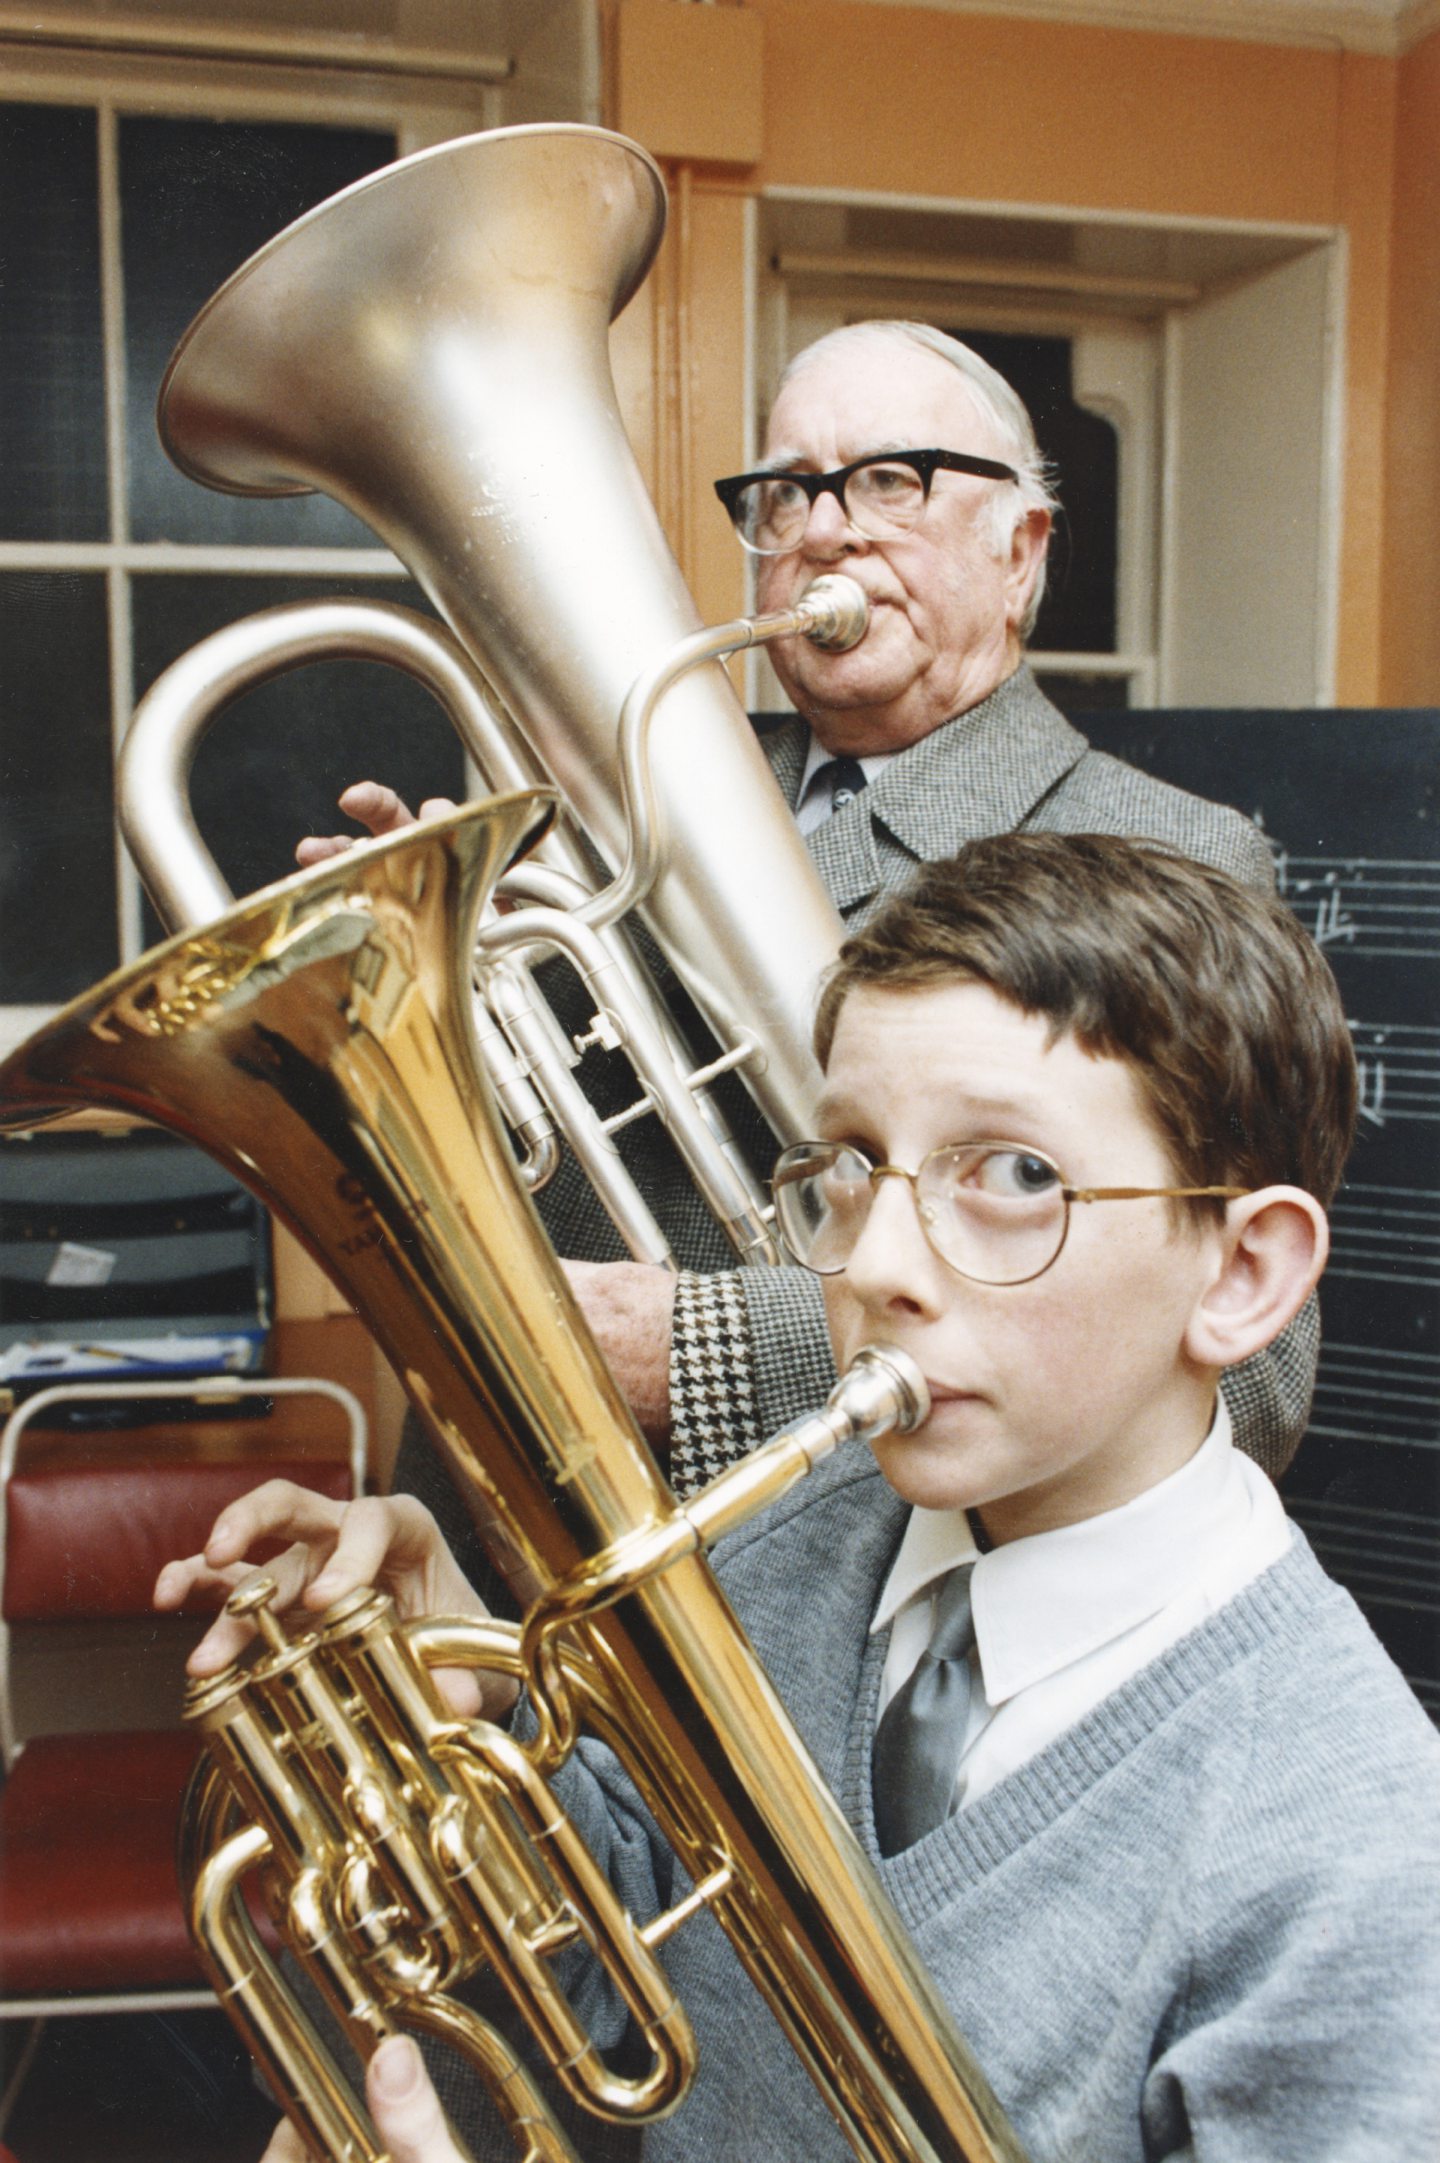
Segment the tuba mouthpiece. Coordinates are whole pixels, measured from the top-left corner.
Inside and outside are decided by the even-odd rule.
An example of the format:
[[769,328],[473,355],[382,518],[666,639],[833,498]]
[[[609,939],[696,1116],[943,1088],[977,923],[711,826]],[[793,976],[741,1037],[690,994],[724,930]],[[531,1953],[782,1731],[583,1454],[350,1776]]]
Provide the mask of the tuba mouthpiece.
[[801,628],[812,643],[825,650],[847,651],[858,643],[868,627],[869,607],[867,596],[857,582],[843,574],[826,574],[815,580],[802,595],[798,607],[805,619]]

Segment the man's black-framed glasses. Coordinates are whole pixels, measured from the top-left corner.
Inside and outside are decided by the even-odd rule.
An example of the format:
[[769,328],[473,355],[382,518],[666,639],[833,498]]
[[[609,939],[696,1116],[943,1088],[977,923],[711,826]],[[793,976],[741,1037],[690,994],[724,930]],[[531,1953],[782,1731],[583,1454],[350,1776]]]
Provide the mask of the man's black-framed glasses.
[[795,1261],[822,1277],[842,1273],[860,1240],[880,1179],[897,1177],[910,1183],[924,1235],[939,1258],[962,1278],[992,1286],[1020,1285],[1041,1276],[1058,1258],[1066,1242],[1072,1205],[1146,1198],[1240,1198],[1253,1190],[1235,1186],[1074,1188],[1066,1184],[1056,1164],[1041,1151],[1015,1142],[985,1141],[939,1147],[927,1155],[914,1173],[895,1165],[873,1163],[859,1148],[840,1142],[805,1141],[788,1148],[778,1158],[772,1182],[778,1228]]
[[714,486],[744,547],[758,554],[783,554],[801,545],[812,507],[822,494],[834,494],[852,526],[869,539],[886,540],[915,528],[924,514],[935,472],[945,470],[998,481],[1018,482],[1017,470],[996,460],[939,449],[919,449],[871,454],[829,473],[787,472],[750,473],[715,481]]

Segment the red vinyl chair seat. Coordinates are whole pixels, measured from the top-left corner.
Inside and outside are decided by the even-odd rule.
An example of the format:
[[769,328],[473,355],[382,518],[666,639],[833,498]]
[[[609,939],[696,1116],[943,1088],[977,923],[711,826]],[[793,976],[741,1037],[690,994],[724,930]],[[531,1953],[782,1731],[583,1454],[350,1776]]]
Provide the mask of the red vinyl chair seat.
[[181,1798],[198,1750],[197,1738],[182,1732],[37,1737],[23,1749],[0,1797],[0,1982],[6,1998],[53,1993],[200,1987],[204,1981],[186,1929],[174,1867]]
[[35,1738],[21,1751],[0,1799],[0,1991],[6,1999],[57,1994],[206,1987],[183,1916],[174,1860],[181,1799],[198,1751],[198,1740],[185,1732],[128,1733]]
[[[201,1743],[188,1730],[110,1732],[30,1736],[10,1765],[0,1796],[0,2013],[23,2011],[25,2000],[106,1997],[207,1988],[188,1934],[174,1860],[182,1801]],[[245,1427],[238,1455],[203,1425],[181,1431],[182,1448],[158,1449],[156,1433],[35,1437],[5,1488],[5,1624],[43,1637],[48,1623],[92,1625],[150,1616],[154,1578],[165,1560],[198,1550],[220,1509],[267,1477],[285,1476],[343,1501],[354,1491],[348,1461],[303,1454],[279,1435],[263,1452],[245,1446],[254,1431]],[[273,1947],[275,1935],[266,1917],[261,1926]],[[8,1693],[8,1657],[0,1672]]]
[[4,1611],[9,1621],[106,1620],[145,1612],[157,1571],[171,1558],[200,1551],[216,1517],[228,1504],[267,1478],[286,1477],[341,1501],[351,1495],[349,1468],[343,1460],[273,1459],[267,1463],[183,1462],[161,1465],[127,1462],[122,1450],[113,1447],[106,1457],[87,1456],[78,1449],[57,1460],[20,1468],[10,1480],[7,1495],[8,1527]]

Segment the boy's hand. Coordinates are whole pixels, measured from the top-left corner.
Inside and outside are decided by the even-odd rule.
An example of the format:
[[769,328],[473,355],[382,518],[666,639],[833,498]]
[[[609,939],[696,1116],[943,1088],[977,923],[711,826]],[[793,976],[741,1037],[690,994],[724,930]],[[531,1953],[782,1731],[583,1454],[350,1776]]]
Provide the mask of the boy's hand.
[[[343,813],[365,827],[372,838],[387,836],[416,822],[415,815],[392,788],[369,780],[348,786],[337,801]],[[305,869],[349,850],[356,837],[344,835],[306,837],[296,845],[296,863]],[[437,797],[424,800],[420,808],[420,819],[446,816],[459,808],[451,799]]]
[[[379,2138],[393,2163],[466,2163],[461,2151],[455,2144],[416,2045],[408,2036],[396,2035],[379,2044],[368,2064],[366,2078],[366,2098]],[[312,2163],[289,2121],[281,2120],[260,2163]]]
[[[218,1518],[201,1553],[167,1563],[157,1578],[153,1602],[162,1612],[177,1609],[196,1596],[220,1604],[255,1571],[246,1558],[261,1542],[289,1542],[264,1568],[278,1585],[277,1614],[297,1605],[316,1613],[359,1587],[373,1585],[391,1594],[401,1620],[440,1614],[485,1614],[486,1610],[453,1559],[429,1511],[411,1497],[364,1498],[346,1505],[285,1480],[271,1480],[227,1506]],[[438,1668],[434,1676],[452,1710],[467,1718],[482,1710],[491,1718],[508,1711],[518,1693],[512,1680]],[[199,1678],[216,1674],[238,1657],[254,1633],[252,1624],[223,1613],[189,1654],[188,1673]]]

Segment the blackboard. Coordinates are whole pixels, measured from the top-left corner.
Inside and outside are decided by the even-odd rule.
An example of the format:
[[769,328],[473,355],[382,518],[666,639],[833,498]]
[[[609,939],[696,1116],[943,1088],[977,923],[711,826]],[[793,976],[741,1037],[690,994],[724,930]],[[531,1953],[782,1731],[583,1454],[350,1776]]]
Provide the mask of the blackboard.
[[1333,1253],[1321,1290],[1324,1342],[1311,1426],[1284,1484],[1285,1499],[1333,1576],[1349,1587],[1433,1716],[1440,1720],[1440,710],[1166,711],[1078,714],[1075,723],[1098,748],[1253,818],[1271,839],[1281,892],[1325,950],[1341,988],[1362,1078],[1360,1131],[1332,1217]]

